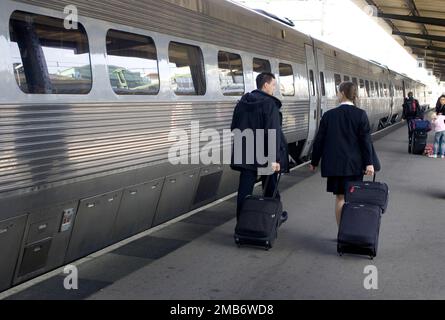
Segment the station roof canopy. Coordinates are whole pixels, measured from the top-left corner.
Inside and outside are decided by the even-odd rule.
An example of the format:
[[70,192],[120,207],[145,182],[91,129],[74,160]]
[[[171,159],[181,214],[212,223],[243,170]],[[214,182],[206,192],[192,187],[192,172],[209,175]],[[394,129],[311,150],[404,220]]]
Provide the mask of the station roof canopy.
[[398,36],[403,40],[405,46],[411,48],[413,54],[420,58],[424,58],[426,63],[426,68],[433,70],[435,76],[445,81],[445,0],[365,0],[368,4],[377,8],[377,13],[378,17],[383,18],[392,29],[393,35]]

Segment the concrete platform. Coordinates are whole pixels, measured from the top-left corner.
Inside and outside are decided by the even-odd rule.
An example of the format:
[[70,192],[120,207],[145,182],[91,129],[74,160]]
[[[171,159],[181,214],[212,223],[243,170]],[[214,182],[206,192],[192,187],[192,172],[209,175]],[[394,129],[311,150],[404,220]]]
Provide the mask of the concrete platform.
[[[282,193],[284,205],[289,213],[289,220],[281,229],[275,246],[270,252],[252,248],[237,248],[233,241],[235,199],[231,199],[103,255],[86,261],[79,266],[79,290],[70,292],[63,288],[63,274],[56,275],[24,290],[11,295],[7,299],[223,299],[233,300],[248,299],[445,299],[445,160],[407,154],[407,129],[403,127],[374,143],[383,167],[377,179],[388,183],[391,191],[388,211],[382,218],[379,252],[374,261],[358,256],[339,257],[336,252],[337,225],[335,221],[333,196],[325,192],[326,182],[319,174],[313,175],[304,167],[283,178]],[[378,268],[378,290],[366,290],[363,284],[365,277],[364,270],[369,264]]]

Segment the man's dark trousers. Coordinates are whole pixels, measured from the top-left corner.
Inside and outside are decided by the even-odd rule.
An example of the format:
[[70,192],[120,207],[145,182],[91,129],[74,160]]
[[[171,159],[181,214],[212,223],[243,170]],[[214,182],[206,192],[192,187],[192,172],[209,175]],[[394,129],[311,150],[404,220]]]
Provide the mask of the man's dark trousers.
[[[239,217],[240,211],[244,200],[247,196],[252,195],[255,184],[257,180],[257,176],[258,174],[256,170],[250,170],[244,169],[246,170],[241,170],[239,187],[238,191],[237,206],[237,220]],[[278,174],[276,173],[270,177],[269,181],[266,186],[268,176],[261,176],[262,186],[263,184],[263,191],[265,187],[266,187],[266,191],[265,196],[268,197],[272,197],[275,190],[278,178]],[[280,195],[277,191],[277,199],[280,199]]]

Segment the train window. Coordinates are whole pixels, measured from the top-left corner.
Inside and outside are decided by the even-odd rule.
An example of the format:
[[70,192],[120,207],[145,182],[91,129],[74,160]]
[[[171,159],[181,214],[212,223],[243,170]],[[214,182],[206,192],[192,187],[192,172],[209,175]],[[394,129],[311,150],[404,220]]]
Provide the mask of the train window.
[[363,79],[360,79],[359,82],[360,83],[359,88],[359,96],[364,97],[365,97],[366,93],[365,92],[365,83]]
[[387,97],[388,97],[388,88],[386,83],[383,84],[384,88],[384,96]]
[[338,74],[334,74],[335,83],[335,87],[336,93],[338,93],[340,84],[342,83],[341,77],[342,76]]
[[345,75],[344,77],[344,81],[347,82],[351,81],[350,80],[350,77]]
[[382,97],[386,96],[384,94],[384,90],[383,85],[384,84],[380,83],[380,96]]
[[315,96],[315,79],[313,70],[310,70],[309,74],[310,80],[310,92],[311,96]]
[[375,82],[376,96],[379,97],[380,97],[380,93],[379,84],[378,82]]
[[280,87],[281,94],[284,96],[295,96],[295,85],[293,69],[291,65],[280,63],[279,65]]
[[356,86],[358,89],[358,82],[357,78],[353,77],[352,80],[352,81]]
[[262,73],[265,72],[271,73],[271,66],[269,61],[267,60],[256,58],[254,58],[253,61],[253,65],[254,81],[255,81],[257,76]]
[[170,42],[169,49],[169,66],[172,86],[176,95],[205,95],[206,91],[206,81],[203,55],[200,48],[196,46],[174,42]]
[[370,97],[370,85],[368,80],[365,80],[365,84],[366,92],[367,97]]
[[12,15],[10,21],[10,37],[11,41],[10,48],[13,61],[13,68],[17,84],[23,92],[31,94],[88,94],[92,87],[92,75],[87,34],[83,26],[79,24],[77,30],[64,28],[64,20],[20,11],[15,11]]
[[156,95],[159,91],[160,86],[156,47],[152,38],[146,36],[138,35],[109,29],[106,39],[107,54],[109,77],[111,85],[115,93],[121,95]]
[[320,78],[321,86],[322,96],[326,96],[326,92],[325,79],[324,72],[320,72]]
[[240,55],[223,51],[219,51],[218,56],[219,77],[220,81],[220,86],[222,91],[225,96],[240,96],[244,94],[245,90],[245,85],[244,80],[242,60]]

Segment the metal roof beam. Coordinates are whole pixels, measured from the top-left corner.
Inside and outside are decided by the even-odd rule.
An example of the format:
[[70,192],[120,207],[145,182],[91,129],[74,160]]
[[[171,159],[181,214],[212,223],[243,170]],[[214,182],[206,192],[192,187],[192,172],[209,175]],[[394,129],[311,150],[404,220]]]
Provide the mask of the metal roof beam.
[[443,64],[445,63],[445,58],[440,58],[428,56],[423,58],[424,59],[426,59],[428,63],[429,62],[433,61],[434,63]]
[[436,41],[441,42],[445,42],[445,37],[441,36],[437,36],[426,34],[423,35],[419,34],[410,33],[404,32],[393,31],[392,34],[395,35],[407,37],[412,38],[416,38],[420,39]]
[[[436,53],[427,53],[426,56],[428,58],[432,58],[445,59],[445,55],[441,55]],[[425,54],[424,50],[416,49],[412,49],[413,53],[414,54],[415,54],[422,58],[425,58]]]
[[439,26],[445,26],[445,19],[435,18],[431,17],[411,16],[392,14],[387,14],[382,12],[378,12],[377,16],[385,19],[398,20],[412,22],[422,24],[434,25]]
[[445,52],[445,47],[429,46],[417,45],[415,44],[405,43],[405,46],[413,48],[417,48],[425,50],[441,52]]
[[445,71],[445,66],[438,67],[436,66],[433,67],[432,65],[428,66],[427,64],[427,68],[432,69],[434,71]]
[[[418,17],[420,17],[421,16],[414,2],[414,0],[405,0],[406,5],[407,5],[410,10],[412,15]],[[423,35],[428,36],[429,34],[424,24],[421,25]],[[432,45],[432,41],[429,41],[429,45]]]
[[[438,58],[440,59],[441,58],[445,59],[445,55],[441,55],[436,53],[432,53],[432,51],[427,49],[426,51],[430,51],[426,54],[427,57]],[[424,58],[425,56],[425,49],[421,50],[413,48],[412,49],[412,53],[417,55],[420,57]]]
[[445,65],[441,64],[434,64],[430,62],[428,62],[427,64],[426,62],[426,66],[429,68],[440,69],[444,69],[445,71]]

